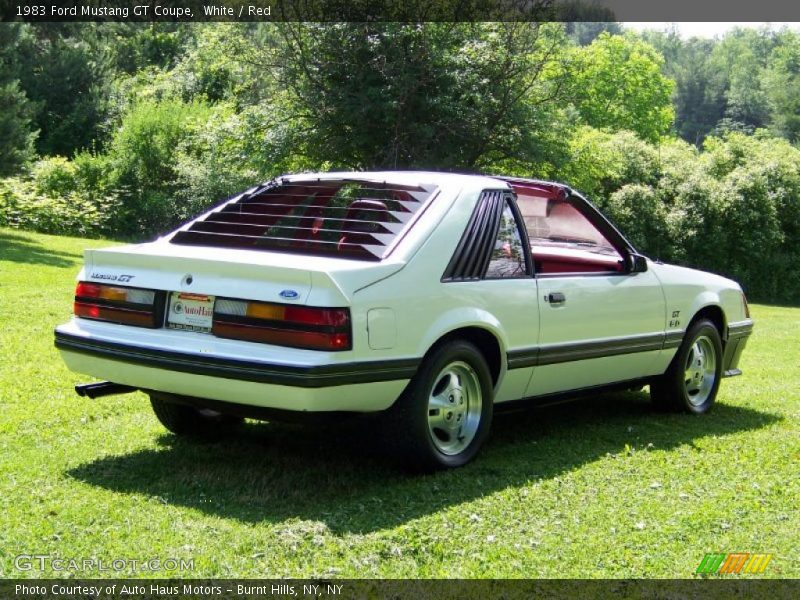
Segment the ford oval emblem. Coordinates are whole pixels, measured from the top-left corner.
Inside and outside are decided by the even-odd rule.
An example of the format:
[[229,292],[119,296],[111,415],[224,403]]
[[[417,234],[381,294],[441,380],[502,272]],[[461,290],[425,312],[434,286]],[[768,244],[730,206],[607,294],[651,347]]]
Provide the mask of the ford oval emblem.
[[293,299],[297,298],[300,294],[296,291],[291,289],[285,289],[287,290],[282,290],[279,295],[283,298],[289,299]]

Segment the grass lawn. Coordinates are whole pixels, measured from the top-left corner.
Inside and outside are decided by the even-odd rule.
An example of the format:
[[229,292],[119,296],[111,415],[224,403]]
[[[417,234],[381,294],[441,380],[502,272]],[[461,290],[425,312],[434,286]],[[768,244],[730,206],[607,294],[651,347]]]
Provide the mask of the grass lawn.
[[[202,446],[177,440],[158,424],[143,393],[92,400],[76,397],[71,386],[87,379],[67,372],[53,346],[52,327],[68,319],[82,248],[108,245],[100,241],[30,234],[0,229],[0,577],[56,576],[55,571],[17,571],[13,558],[19,554],[49,554],[63,558],[194,559],[193,577],[671,577],[691,577],[706,552],[762,552],[775,554],[764,577],[800,577],[800,309],[752,305],[756,328],[740,365],[745,376],[723,382],[715,411],[704,417],[652,413],[646,392],[610,395],[561,406],[497,416],[490,441],[477,462],[455,471],[413,478],[393,470],[355,428],[332,429],[251,423],[237,439]],[[149,576],[176,575],[160,572],[130,574]]]

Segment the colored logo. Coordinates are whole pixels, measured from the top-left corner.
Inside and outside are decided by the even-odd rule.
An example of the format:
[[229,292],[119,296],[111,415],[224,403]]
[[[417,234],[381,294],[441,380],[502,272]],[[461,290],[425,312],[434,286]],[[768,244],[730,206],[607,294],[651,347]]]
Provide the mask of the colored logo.
[[287,290],[282,290],[279,294],[282,298],[291,299],[297,298],[300,295],[297,291],[289,289],[285,289]]
[[697,574],[728,574],[751,573],[763,573],[773,556],[772,554],[730,553],[709,553],[704,556],[696,571]]

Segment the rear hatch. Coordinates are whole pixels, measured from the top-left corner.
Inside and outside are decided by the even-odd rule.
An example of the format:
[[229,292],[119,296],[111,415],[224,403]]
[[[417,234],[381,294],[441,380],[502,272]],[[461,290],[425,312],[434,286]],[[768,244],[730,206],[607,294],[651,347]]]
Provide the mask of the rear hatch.
[[[348,302],[348,297],[332,279],[326,269],[331,261],[311,260],[305,257],[227,249],[191,248],[173,245],[162,242],[97,250],[86,250],[84,280],[100,283],[105,283],[160,290],[190,292],[267,301],[306,304],[311,302],[333,305]],[[315,282],[317,291],[315,297],[311,295]]]
[[209,334],[219,337],[316,350],[339,351],[352,349],[352,320],[350,309],[352,296],[358,289],[389,276],[404,266],[398,261],[359,265],[357,261],[227,249],[192,248],[159,241],[152,244],[86,251],[86,263],[76,293],[75,315],[83,318],[155,329],[178,330]]
[[429,205],[438,188],[430,184],[412,184],[406,181],[380,181],[343,173],[339,176],[277,179],[237,195],[156,243],[103,250],[86,251],[86,281],[109,282],[153,289],[297,304],[334,306],[349,302],[349,296],[356,290],[398,270],[402,266],[391,260],[392,251]]
[[85,269],[76,296],[76,315],[84,318],[152,328],[176,329],[312,349],[345,350],[352,348],[350,304],[355,291],[390,276],[405,265],[392,251],[435,197],[436,186],[370,180],[350,175],[308,179],[281,179],[241,193],[164,238],[152,243],[99,250],[87,250]]

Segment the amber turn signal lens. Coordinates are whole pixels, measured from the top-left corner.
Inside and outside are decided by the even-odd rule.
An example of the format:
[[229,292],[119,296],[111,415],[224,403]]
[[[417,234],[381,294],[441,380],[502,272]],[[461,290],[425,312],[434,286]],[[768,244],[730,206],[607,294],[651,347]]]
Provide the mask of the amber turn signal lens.
[[286,308],[285,306],[275,304],[257,303],[250,302],[247,306],[246,316],[252,318],[271,320],[283,320],[285,316]]

